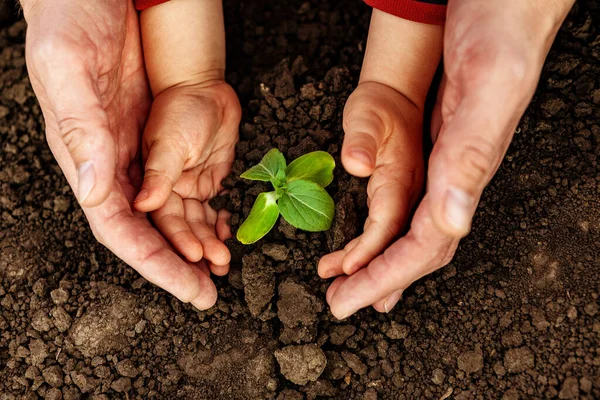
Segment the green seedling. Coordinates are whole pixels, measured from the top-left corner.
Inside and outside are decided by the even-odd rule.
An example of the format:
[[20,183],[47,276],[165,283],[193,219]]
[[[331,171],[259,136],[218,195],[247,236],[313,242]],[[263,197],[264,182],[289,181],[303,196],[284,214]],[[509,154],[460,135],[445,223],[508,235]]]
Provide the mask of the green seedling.
[[264,237],[274,226],[280,214],[289,223],[295,227],[307,231],[315,232],[329,230],[333,219],[335,206],[333,200],[324,188],[332,182],[335,162],[332,156],[326,152],[321,151],[311,152],[296,159],[287,166],[284,155],[277,149],[272,149],[263,158],[260,163],[243,173],[241,177],[245,179],[271,182],[275,190],[259,194],[247,218],[238,230],[237,239],[244,244],[252,244]]

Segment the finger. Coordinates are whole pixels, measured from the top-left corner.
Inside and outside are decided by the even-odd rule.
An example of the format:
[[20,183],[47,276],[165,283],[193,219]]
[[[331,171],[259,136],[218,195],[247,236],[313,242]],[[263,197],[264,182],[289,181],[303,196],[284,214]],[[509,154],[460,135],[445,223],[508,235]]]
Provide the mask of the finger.
[[148,220],[134,216],[125,197],[115,190],[101,206],[84,210],[96,237],[103,244],[116,255],[139,272],[144,278],[171,293],[183,302],[192,302],[197,308],[205,308],[216,303],[217,293],[216,288],[208,276],[204,274],[193,264],[185,262],[176,254],[158,231],[151,226]]
[[[442,100],[441,110],[443,122],[430,158],[428,186],[432,199],[431,203],[433,220],[441,230],[454,237],[462,237],[468,233],[473,215],[482,192],[499,166],[511,140],[519,120],[534,93],[545,54],[551,41],[545,32],[541,37],[539,29],[553,28],[551,24],[529,24],[527,20],[539,6],[524,2],[512,2],[510,7],[499,1],[487,2],[481,10],[480,18],[470,21],[476,2],[467,1],[454,3],[448,11],[452,21],[447,27],[444,46],[446,83]],[[511,29],[512,24],[520,24],[524,29]],[[502,40],[490,40],[491,36],[505,38]]]
[[366,177],[371,175],[376,165],[377,155],[387,129],[386,123],[379,114],[376,107],[363,107],[365,103],[377,100],[375,96],[366,92],[359,87],[349,98],[344,109],[343,122],[343,128],[345,132],[341,156],[344,167],[350,174],[361,177]]
[[157,210],[151,213],[152,218],[157,228],[172,245],[184,256],[191,262],[197,262],[202,259],[204,253],[202,244],[186,221],[186,216],[184,207],[184,203],[177,194],[172,192],[164,205]]
[[[364,232],[360,237],[358,245],[351,250],[343,260],[343,270],[347,275],[351,275],[364,266],[383,251],[394,238],[398,235],[405,225],[413,204],[414,194],[420,192],[420,174],[415,169],[405,170],[401,165],[390,164],[378,166],[369,183],[369,196],[370,200],[369,213],[369,223]],[[402,160],[410,160],[411,157],[404,157],[403,151],[391,157],[398,157]]]
[[[207,296],[203,294],[199,294],[195,299],[189,302],[196,308],[200,310],[206,310],[212,307],[216,302],[216,296],[213,298]],[[202,280],[207,279],[212,283],[212,280],[210,280],[210,272],[205,264],[201,266],[194,268],[194,272],[197,277]]]
[[397,290],[390,295],[381,300],[378,301],[373,304],[373,307],[376,311],[384,313],[389,313],[395,306],[401,298],[402,294],[403,294],[403,290]]
[[[226,239],[232,238],[231,229],[228,223],[231,213],[224,209],[216,211],[210,206],[208,200],[202,203],[207,216],[207,221],[214,220],[215,232],[218,240],[224,243]],[[210,271],[217,276],[225,276],[229,271],[230,266],[228,261],[227,264],[219,265],[209,262]]]
[[348,278],[347,276],[341,276],[334,280],[330,285],[326,293],[326,300],[329,304],[338,289]]
[[207,224],[207,219],[204,206],[199,201],[187,198],[184,202],[186,220],[195,236],[200,242],[204,251],[204,258],[216,265],[225,266],[229,264],[231,257],[228,248],[216,236],[214,229]]
[[431,196],[432,217],[439,228],[449,235],[456,237],[464,237],[470,229],[471,220],[482,192],[498,168],[513,136],[521,114],[520,110],[512,115],[499,116],[498,110],[507,107],[514,110],[518,107],[510,105],[511,100],[502,95],[504,88],[487,88],[498,97],[504,97],[504,103],[500,103],[488,94],[472,94],[462,100],[450,118],[445,118],[430,158],[428,176],[428,190]]
[[319,276],[324,279],[339,275],[344,274],[343,267],[343,261],[345,257],[352,249],[358,245],[360,241],[360,236],[352,240],[341,250],[328,254],[324,256],[319,260],[318,269]]
[[449,262],[459,241],[443,233],[433,222],[429,209],[429,197],[425,196],[415,215],[409,233],[394,243],[381,255],[374,260],[366,267],[349,277],[340,285],[332,296],[329,302],[332,314],[341,320],[362,308],[374,304],[399,290],[403,290],[416,280]]
[[232,237],[231,228],[229,223],[230,218],[232,214],[225,209],[218,210],[217,216],[216,229],[217,238],[223,242]]
[[49,99],[54,129],[48,129],[48,140],[54,150],[56,146],[53,135],[57,135],[67,149],[76,170],[77,182],[71,182],[76,193],[79,202],[85,207],[91,207],[96,206],[104,201],[108,195],[115,176],[116,156],[115,140],[112,134],[107,115],[101,103],[91,77],[83,71],[78,71],[78,67],[74,67],[71,75],[66,77],[59,70],[51,77],[52,81],[47,83],[46,91]]
[[211,262],[208,263],[210,270],[210,272],[217,276],[224,276],[228,274],[230,268],[230,264],[229,263],[222,265],[218,265]]
[[[145,164],[145,171],[143,183],[140,192],[136,198],[135,202],[135,206],[139,211],[148,212],[156,210],[162,206],[168,199],[176,182],[182,174],[186,158],[184,151],[179,144],[168,140],[159,139],[152,142],[148,145],[147,157]],[[152,137],[153,133],[147,131],[153,129],[157,129],[150,119],[143,137]]]
[[196,263],[196,265],[205,275],[210,277],[211,272],[207,262],[205,259],[203,259]]
[[318,273],[321,278],[326,279],[339,275],[344,273],[343,268],[343,261],[347,253],[345,250],[340,250],[326,255],[321,258],[318,264]]

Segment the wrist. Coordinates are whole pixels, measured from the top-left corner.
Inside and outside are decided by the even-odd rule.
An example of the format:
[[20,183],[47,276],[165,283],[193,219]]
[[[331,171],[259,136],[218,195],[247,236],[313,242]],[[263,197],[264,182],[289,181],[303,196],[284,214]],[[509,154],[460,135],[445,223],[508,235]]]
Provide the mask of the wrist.
[[224,78],[225,70],[223,69],[216,69],[197,73],[193,76],[181,77],[177,81],[173,80],[162,82],[155,82],[153,93],[154,98],[158,96],[162,93],[174,89],[181,89],[185,88],[202,89],[226,83]]
[[153,95],[160,93],[168,88],[188,84],[203,84],[224,79],[225,61],[225,36],[221,0],[173,0],[145,10],[141,14],[141,27],[146,67]]

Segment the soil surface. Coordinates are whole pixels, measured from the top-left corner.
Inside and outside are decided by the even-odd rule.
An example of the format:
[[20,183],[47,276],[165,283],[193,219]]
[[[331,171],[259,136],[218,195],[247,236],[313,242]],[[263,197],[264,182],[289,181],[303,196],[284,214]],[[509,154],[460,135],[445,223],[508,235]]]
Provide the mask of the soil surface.
[[[535,97],[520,125],[504,162],[482,199],[471,234],[462,242],[453,263],[413,285],[390,315],[365,309],[344,322],[332,318],[324,301],[327,283],[316,276],[318,257],[339,248],[359,232],[366,213],[365,183],[336,168],[336,180],[328,189],[338,207],[332,231],[312,234],[298,231],[281,220],[265,239],[249,248],[230,241],[233,257],[230,276],[217,279],[220,297],[216,307],[201,313],[145,281],[95,241],[83,215],[44,140],[42,116],[28,82],[24,58],[24,22],[3,19],[0,40],[0,399],[320,399],[591,399],[600,398],[600,178],[600,5],[591,0],[578,2],[553,47]],[[370,12],[361,2],[314,2],[227,2],[229,80],[240,95],[244,113],[233,173],[225,182],[231,193],[214,201],[214,205],[231,209],[234,230],[266,185],[242,181],[235,177],[276,145],[290,160],[311,150],[326,149],[339,160],[342,108],[358,79]]]

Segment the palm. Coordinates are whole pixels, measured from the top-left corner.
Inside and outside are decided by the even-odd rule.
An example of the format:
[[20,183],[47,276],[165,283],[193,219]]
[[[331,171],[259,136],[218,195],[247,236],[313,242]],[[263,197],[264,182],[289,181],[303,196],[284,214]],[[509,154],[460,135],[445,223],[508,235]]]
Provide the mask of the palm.
[[[179,160],[183,163],[180,176],[173,183],[173,191],[183,199],[187,198],[204,201],[213,197],[221,191],[221,182],[228,174],[234,158],[234,149],[238,138],[237,129],[239,122],[240,107],[235,92],[224,81],[210,86],[198,86],[174,87],[159,94],[155,99],[143,140],[145,160],[151,151],[158,153],[160,158],[169,157],[171,163],[176,163],[173,153],[183,155]],[[161,170],[160,166],[151,165],[152,161],[145,166],[153,170]],[[168,143],[169,151],[164,151],[157,143]]]

